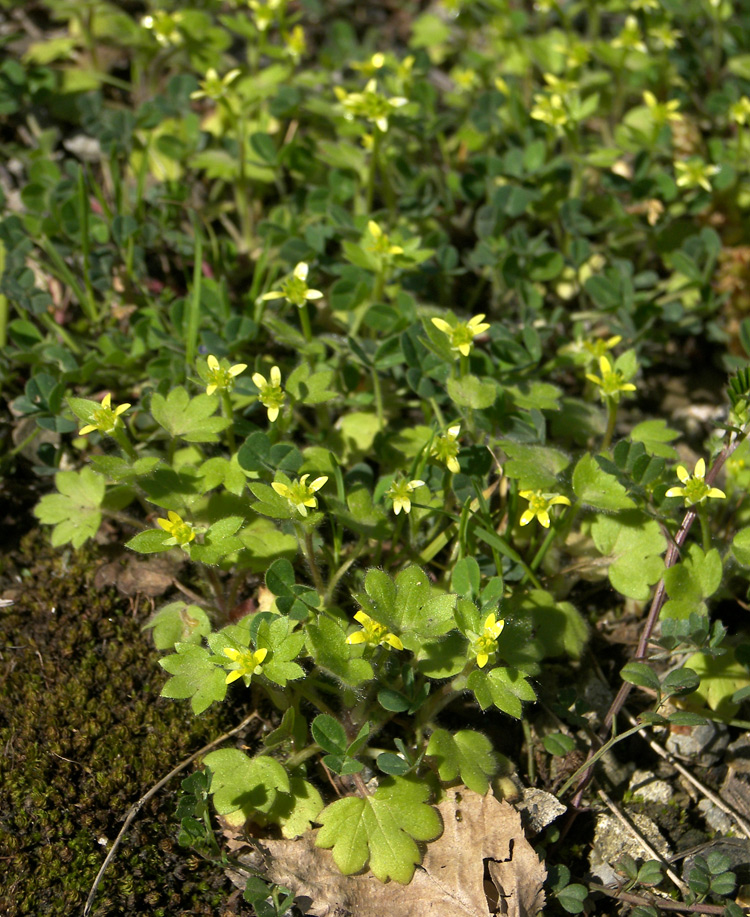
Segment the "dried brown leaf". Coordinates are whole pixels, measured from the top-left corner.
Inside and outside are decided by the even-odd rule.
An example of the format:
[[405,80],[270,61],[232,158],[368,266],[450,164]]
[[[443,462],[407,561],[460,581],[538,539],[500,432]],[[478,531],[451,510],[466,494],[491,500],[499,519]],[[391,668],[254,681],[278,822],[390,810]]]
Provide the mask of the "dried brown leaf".
[[[315,847],[315,831],[293,841],[264,840],[258,842],[258,852],[238,858],[252,870],[258,870],[271,881],[290,888],[295,895],[310,901],[307,913],[312,917],[403,917],[486,917],[492,914],[502,914],[508,917],[533,917],[544,905],[543,881],[547,872],[523,834],[519,813],[512,806],[489,795],[483,797],[464,788],[448,789],[446,798],[438,807],[445,827],[441,838],[427,845],[424,859],[409,885],[383,884],[371,874],[344,876],[336,868],[329,851]],[[485,880],[485,864],[492,880],[489,904]],[[232,877],[237,884],[244,884],[236,872]]]

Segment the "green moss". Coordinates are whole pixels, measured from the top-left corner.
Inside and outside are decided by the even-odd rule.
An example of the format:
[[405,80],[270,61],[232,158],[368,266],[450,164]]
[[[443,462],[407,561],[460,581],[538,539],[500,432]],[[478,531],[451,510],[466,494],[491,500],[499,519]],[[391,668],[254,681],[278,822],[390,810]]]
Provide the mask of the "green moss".
[[[31,533],[22,543],[17,569],[28,568],[17,603],[0,612],[3,638],[0,663],[3,703],[0,708],[0,805],[0,859],[5,877],[0,895],[0,912],[9,916],[45,914],[51,917],[80,913],[97,872],[131,805],[178,762],[237,722],[243,713],[222,708],[195,719],[188,705],[158,698],[163,679],[147,635],[141,633],[144,615],[133,615],[125,598],[90,587],[94,565],[90,556],[57,554],[47,547],[41,534]],[[177,847],[173,814],[178,780],[141,810],[103,881],[92,911],[93,915],[218,914],[231,891],[220,872]]]

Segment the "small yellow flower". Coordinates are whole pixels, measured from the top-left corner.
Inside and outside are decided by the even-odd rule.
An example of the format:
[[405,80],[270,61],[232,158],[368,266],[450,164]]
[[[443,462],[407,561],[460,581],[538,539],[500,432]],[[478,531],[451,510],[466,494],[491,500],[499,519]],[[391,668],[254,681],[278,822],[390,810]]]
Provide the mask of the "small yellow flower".
[[670,50],[676,48],[678,41],[682,36],[681,30],[671,28],[668,24],[663,23],[648,28],[648,32],[649,36],[656,45],[663,49]]
[[570,115],[563,98],[559,93],[546,94],[538,93],[534,95],[534,106],[530,112],[530,117],[540,121],[555,129],[558,134],[562,134],[564,128],[570,120]]
[[356,117],[361,117],[375,124],[378,129],[383,133],[387,131],[389,126],[388,119],[393,111],[407,104],[408,100],[403,97],[387,97],[377,92],[377,80],[373,77],[367,83],[363,91],[359,93],[348,93],[341,87],[334,87],[334,93],[344,109],[344,114],[347,119],[352,120]]
[[157,525],[167,532],[171,537],[164,542],[165,545],[178,545],[183,548],[196,538],[196,531],[192,524],[183,520],[180,515],[173,511],[168,511],[168,519],[160,518],[156,520]]
[[505,623],[503,619],[496,619],[494,614],[490,613],[484,621],[483,633],[476,638],[472,643],[472,651],[476,658],[476,662],[479,668],[484,668],[487,664],[491,656],[493,656],[496,650],[496,642],[502,631]]
[[399,637],[388,631],[387,627],[375,621],[363,611],[358,611],[354,616],[355,620],[362,625],[362,629],[348,636],[346,642],[351,645],[361,644],[365,643],[372,646],[387,645],[398,650],[403,650],[403,645]]
[[190,94],[190,98],[195,100],[203,98],[208,98],[217,101],[227,96],[229,87],[239,75],[241,71],[238,69],[233,69],[226,73],[224,77],[220,77],[214,68],[208,68],[205,79],[200,82],[200,88]]
[[685,507],[704,503],[708,499],[725,499],[726,495],[722,490],[708,485],[705,481],[706,468],[704,459],[700,458],[697,462],[692,477],[683,465],[678,465],[674,471],[684,487],[671,487],[666,493],[666,497],[683,497]]
[[438,461],[446,465],[449,471],[457,474],[460,470],[460,466],[457,458],[459,450],[459,446],[457,440],[460,433],[460,424],[453,424],[446,432],[435,439],[432,446],[431,455]]
[[720,171],[718,166],[705,163],[702,159],[695,157],[687,161],[675,161],[674,166],[677,174],[676,183],[678,187],[691,188],[700,187],[709,192],[713,189],[709,180]]
[[622,394],[636,390],[636,386],[625,381],[623,375],[619,370],[615,370],[607,357],[602,355],[599,359],[601,378],[587,372],[586,378],[598,386],[602,398],[618,402]]
[[307,516],[307,509],[317,507],[317,499],[314,494],[328,481],[328,476],[320,476],[307,485],[309,474],[305,474],[298,481],[288,485],[276,482],[272,482],[271,486],[279,495],[283,497],[303,516]]
[[409,515],[411,508],[411,494],[420,487],[425,486],[425,481],[417,480],[394,482],[385,495],[393,501],[393,511],[398,516],[402,510]]
[[234,378],[240,374],[247,368],[247,364],[237,364],[229,366],[227,361],[220,362],[214,355],[209,355],[206,360],[207,371],[204,376],[206,383],[206,394],[211,395],[218,391],[231,391],[234,385]]
[[143,16],[140,21],[141,25],[153,34],[156,41],[164,47],[180,44],[183,40],[179,26],[183,17],[180,12],[157,11],[152,14]]
[[231,647],[226,647],[221,652],[231,660],[231,668],[224,683],[229,684],[242,677],[247,687],[250,683],[252,676],[262,674],[262,663],[265,659],[268,651],[265,647],[254,651],[249,648],[236,649]]
[[655,123],[660,126],[668,122],[679,122],[684,120],[683,115],[679,112],[680,102],[675,99],[664,102],[659,102],[653,93],[648,90],[643,92],[643,99]]
[[285,395],[281,386],[281,374],[278,366],[273,366],[270,371],[268,380],[261,374],[257,372],[252,375],[252,381],[259,390],[258,399],[267,409],[268,422],[275,422],[285,401]]
[[304,30],[302,26],[297,25],[289,32],[284,32],[285,53],[295,62],[299,61],[305,53],[307,49],[307,44]]
[[370,238],[366,241],[365,246],[370,252],[384,258],[391,256],[398,255],[403,253],[403,249],[400,245],[391,244],[389,236],[385,234],[379,225],[375,221],[369,220],[367,226],[367,233]]
[[98,431],[103,434],[110,434],[114,432],[117,427],[122,425],[122,421],[118,418],[132,406],[128,402],[118,406],[114,409],[111,408],[111,393],[107,393],[102,400],[100,408],[94,409],[91,416],[91,422],[83,426],[79,431],[79,435],[86,435],[92,432]]
[[264,33],[273,25],[277,17],[277,11],[281,5],[281,0],[270,0],[266,3],[255,0],[248,0],[248,5],[252,12],[254,23],[259,32]]
[[598,363],[600,358],[620,343],[622,338],[619,334],[606,339],[602,338],[590,339],[583,342],[583,347],[592,360]]
[[550,528],[550,519],[549,510],[552,505],[571,505],[570,500],[564,496],[552,493],[543,493],[539,491],[521,491],[518,495],[529,502],[529,507],[522,515],[520,519],[520,526],[526,526],[536,517],[544,528]]
[[624,50],[646,52],[647,48],[642,38],[637,18],[634,16],[627,16],[622,31],[611,42],[611,47]]
[[350,63],[351,68],[359,71],[369,78],[373,76],[381,69],[385,66],[386,61],[385,54],[378,52],[371,56],[368,60],[360,62],[356,61]]
[[747,124],[750,117],[750,98],[743,96],[730,106],[729,113],[732,120],[738,125],[743,126]]
[[432,324],[442,332],[448,336],[452,350],[466,357],[470,354],[473,344],[473,339],[490,328],[490,324],[483,322],[484,314],[480,314],[473,317],[467,322],[459,322],[453,325],[441,318],[432,318]]
[[301,262],[296,265],[292,274],[282,282],[279,290],[270,291],[262,295],[261,300],[269,300],[285,298],[294,305],[301,308],[308,301],[321,299],[324,295],[321,291],[309,288],[306,283],[309,270],[308,264]]

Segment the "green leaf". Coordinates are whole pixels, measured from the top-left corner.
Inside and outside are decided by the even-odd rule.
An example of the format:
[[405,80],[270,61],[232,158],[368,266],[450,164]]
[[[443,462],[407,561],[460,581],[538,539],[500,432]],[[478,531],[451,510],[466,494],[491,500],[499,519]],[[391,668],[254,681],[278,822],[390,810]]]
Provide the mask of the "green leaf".
[[466,375],[460,378],[450,378],[447,382],[447,391],[450,398],[456,406],[476,410],[480,410],[491,407],[495,402],[497,394],[497,387],[494,382],[481,380],[473,375]]
[[543,744],[546,751],[553,756],[563,757],[573,751],[575,747],[575,740],[570,736],[559,732],[555,732],[544,737]]
[[557,894],[557,898],[561,905],[568,913],[575,914],[581,913],[584,909],[588,893],[587,888],[579,884],[573,884],[565,887]]
[[750,566],[750,527],[746,527],[737,532],[732,543],[732,550],[737,560],[745,566]]
[[558,386],[536,380],[531,382],[525,381],[516,385],[507,386],[505,390],[510,396],[518,407],[526,410],[555,411],[559,408],[558,403],[562,393]]
[[610,511],[616,511],[635,507],[635,503],[627,494],[625,487],[613,476],[604,471],[593,456],[586,453],[579,461],[574,470],[572,480],[573,490],[582,502],[599,509]]
[[285,388],[292,398],[304,405],[314,405],[324,403],[338,396],[337,390],[329,388],[335,375],[333,370],[312,371],[307,363],[301,363],[290,375],[286,381]]
[[313,719],[310,728],[313,739],[324,751],[334,754],[338,753],[345,754],[349,743],[343,726],[333,717],[327,714],[320,714]]
[[211,623],[206,613],[200,606],[180,601],[167,604],[152,616],[142,629],[153,629],[153,637],[156,648],[160,650],[171,649],[178,643],[189,644],[200,644],[203,636],[211,632]]
[[628,662],[622,669],[620,674],[624,681],[631,684],[650,689],[660,694],[660,685],[659,680],[651,666],[645,663],[637,662]]
[[346,643],[346,630],[335,621],[327,617],[319,617],[317,624],[310,624],[306,626],[308,650],[318,666],[327,670],[348,685],[356,686],[373,678],[373,670],[369,662],[361,658],[363,648],[352,646]]
[[543,590],[531,590],[524,602],[524,609],[531,612],[535,635],[544,649],[545,656],[550,657],[566,655],[574,659],[580,658],[583,649],[588,639],[589,629],[585,620],[575,607],[570,602],[559,602],[549,593]]
[[493,704],[502,711],[517,719],[521,719],[523,710],[521,701],[536,701],[536,694],[526,677],[517,669],[509,667],[497,667],[488,672],[478,669],[471,673],[467,681],[467,686],[474,694],[483,711]]
[[106,486],[104,479],[89,468],[85,467],[79,471],[62,471],[55,474],[55,482],[59,493],[44,495],[34,509],[34,514],[42,523],[54,525],[50,541],[55,548],[69,542],[74,548],[79,548],[98,531],[102,518],[100,508],[104,499]]
[[374,794],[365,798],[349,797],[338,800],[326,807],[317,819],[322,825],[316,840],[316,847],[331,848],[334,861],[343,874],[349,875],[359,872],[368,865],[375,876],[384,883],[389,879],[405,884],[411,880],[416,866],[422,860],[416,841],[427,842],[438,837],[443,829],[437,810],[426,804],[431,791],[424,783],[397,776],[384,779]]
[[324,804],[319,792],[310,782],[300,777],[291,777],[290,782],[290,794],[279,793],[273,805],[268,814],[268,819],[277,823],[281,826],[282,835],[289,840],[298,837],[307,832],[323,808]]
[[481,577],[479,565],[474,557],[464,557],[455,564],[451,579],[451,589],[460,595],[470,598],[476,598],[479,593]]
[[723,718],[731,718],[736,715],[740,705],[733,701],[734,694],[750,685],[750,671],[737,659],[734,648],[729,648],[722,656],[713,656],[700,652],[690,656],[683,665],[695,672],[700,678],[700,685],[690,699],[691,703],[695,700],[701,701]]
[[299,550],[296,537],[292,534],[283,534],[268,518],[256,518],[237,535],[247,551],[249,556],[243,556],[243,566],[256,573],[266,571],[272,561],[281,557],[289,560],[295,557]]
[[161,529],[149,529],[136,535],[125,543],[125,547],[129,548],[139,553],[146,554],[163,552],[171,550],[174,545],[165,545],[164,542],[170,538],[170,534]]
[[678,452],[668,444],[680,436],[679,432],[668,427],[664,419],[655,419],[642,422],[634,427],[630,434],[631,441],[643,443],[648,452],[653,455],[673,460],[678,459]]
[[151,412],[154,420],[172,436],[181,438],[188,442],[217,442],[219,438],[217,434],[226,428],[230,422],[227,418],[213,416],[220,403],[219,398],[214,395],[201,394],[191,399],[187,392],[181,385],[170,391],[166,398],[158,393],[154,393],[151,400]]
[[723,568],[721,557],[717,549],[711,549],[706,555],[698,544],[693,544],[683,553],[681,561],[664,571],[664,582],[669,599],[665,604],[661,613],[662,618],[688,619],[691,613],[707,613],[704,600],[714,594],[722,582]]
[[216,456],[207,460],[200,465],[198,472],[202,480],[202,489],[203,493],[221,486],[231,493],[238,496],[243,493],[247,479],[239,464],[237,453],[229,459],[222,456]]
[[612,585],[621,594],[639,601],[646,601],[649,597],[652,585],[658,582],[664,570],[664,563],[661,555],[666,549],[666,540],[657,521],[639,512],[612,516],[598,515],[591,527],[591,535],[600,554],[610,557],[609,578]]
[[458,776],[468,788],[481,795],[485,795],[489,787],[489,779],[497,772],[497,760],[490,740],[480,733],[468,730],[459,731],[453,735],[445,729],[437,729],[432,733],[426,751],[426,755],[435,757],[440,778],[443,782],[453,782]]
[[295,586],[295,575],[293,566],[287,559],[280,559],[271,564],[266,573],[265,579],[266,585],[270,592],[276,596],[282,596],[290,594],[290,587]]
[[503,465],[504,473],[510,478],[518,481],[519,490],[532,490],[551,491],[557,486],[559,476],[570,463],[570,459],[560,451],[549,447],[524,443],[518,443],[505,439],[498,443],[509,458]]
[[258,482],[251,482],[248,487],[258,501],[252,507],[254,511],[268,517],[280,519],[290,519],[294,515],[293,510],[288,500],[277,493],[268,485]]
[[205,648],[191,644],[178,643],[175,647],[176,653],[159,660],[159,664],[172,676],[162,688],[161,696],[180,699],[190,698],[193,712],[197,715],[203,712],[214,702],[221,702],[226,694],[226,671],[218,665],[218,661]]
[[256,644],[258,649],[265,648],[270,651],[263,664],[263,674],[271,681],[283,687],[290,681],[304,677],[305,673],[303,668],[292,660],[298,656],[304,645],[305,633],[293,631],[294,623],[287,617],[275,617],[271,620],[263,620],[257,629]]
[[291,786],[288,774],[279,762],[268,756],[252,758],[235,748],[225,748],[209,753],[204,759],[204,764],[212,771],[211,792],[217,813],[226,816],[241,812],[243,820],[251,819],[256,811],[267,813],[274,807],[278,793],[291,793]]

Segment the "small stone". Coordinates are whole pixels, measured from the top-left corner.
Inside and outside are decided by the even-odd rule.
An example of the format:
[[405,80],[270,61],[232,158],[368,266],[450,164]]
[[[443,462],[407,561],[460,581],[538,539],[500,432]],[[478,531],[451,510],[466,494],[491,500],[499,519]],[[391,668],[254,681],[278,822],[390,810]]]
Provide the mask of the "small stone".
[[636,770],[631,777],[628,789],[635,796],[644,802],[665,805],[671,800],[674,794],[672,789],[668,782],[657,777],[653,772],[646,770]]
[[[604,884],[612,884],[618,881],[618,876],[614,868],[625,854],[640,860],[652,858],[639,841],[619,821],[609,814],[603,813],[597,816],[592,850],[589,859],[589,866],[592,874]],[[659,855],[667,858],[670,854],[669,845],[653,821],[642,813],[627,813],[627,817],[636,829]]]
[[698,804],[698,810],[703,813],[706,823],[711,830],[723,835],[730,833],[734,827],[734,821],[723,811],[708,799],[702,799]]
[[524,827],[532,834],[538,833],[568,809],[553,795],[537,788],[524,788],[520,802],[516,803],[516,807],[520,813]]
[[729,730],[727,725],[713,721],[709,721],[704,724],[690,727],[672,727],[665,743],[667,750],[679,758],[690,761],[694,765],[705,767],[713,766],[721,760],[729,743]]

